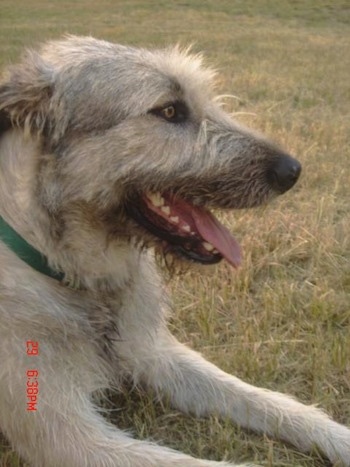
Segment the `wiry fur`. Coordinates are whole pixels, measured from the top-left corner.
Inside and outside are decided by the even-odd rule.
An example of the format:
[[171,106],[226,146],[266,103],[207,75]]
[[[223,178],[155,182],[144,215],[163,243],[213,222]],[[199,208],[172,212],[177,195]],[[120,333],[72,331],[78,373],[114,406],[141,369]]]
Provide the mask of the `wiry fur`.
[[[252,207],[268,201],[277,192],[266,178],[266,172],[283,154],[270,143],[233,122],[215,103],[212,81],[214,74],[203,67],[200,59],[178,49],[158,51],[130,48],[88,38],[72,38],[50,43],[39,52],[31,52],[5,75],[0,86],[0,213],[26,240],[48,257],[51,265],[65,273],[66,285],[40,274],[24,263],[0,242],[0,345],[0,427],[18,452],[35,467],[152,467],[233,465],[197,459],[151,443],[135,440],[107,422],[100,414],[92,399],[93,394],[109,387],[119,387],[125,378],[131,378],[135,384],[142,384],[169,398],[175,408],[201,416],[212,412],[230,418],[241,426],[284,439],[302,450],[310,450],[314,444],[331,460],[350,466],[350,430],[331,420],[316,407],[302,405],[288,396],[251,386],[220,370],[180,343],[169,332],[166,325],[167,302],[154,261],[151,245],[164,252],[162,242],[137,224],[128,214],[127,206],[145,192],[171,192],[201,206],[224,208]],[[185,124],[174,125],[148,112],[153,109],[177,100],[185,101],[191,115]],[[26,370],[35,367],[39,372],[38,411],[26,412]],[[25,350],[26,340],[39,341],[40,353],[35,357],[28,356]]]

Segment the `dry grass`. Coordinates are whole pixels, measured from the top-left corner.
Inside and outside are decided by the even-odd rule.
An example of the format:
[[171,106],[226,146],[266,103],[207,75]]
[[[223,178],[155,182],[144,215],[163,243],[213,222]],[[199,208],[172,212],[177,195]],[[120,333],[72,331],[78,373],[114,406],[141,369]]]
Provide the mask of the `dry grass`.
[[[350,173],[349,131],[350,71],[350,8],[346,0],[290,1],[248,0],[126,1],[111,0],[91,1],[1,0],[0,28],[1,62],[15,61],[21,48],[67,32],[92,35],[135,45],[163,45],[175,42],[194,43],[222,72],[221,91],[234,93],[240,99],[227,99],[227,107],[244,122],[266,133],[299,157],[303,164],[303,176],[296,189],[266,209],[227,215],[227,222],[240,240],[245,254],[244,266],[237,273],[224,264],[201,275],[197,271],[178,278],[170,284],[175,300],[175,310],[171,325],[181,340],[198,349],[219,366],[254,384],[290,393],[309,403],[318,403],[341,422],[350,424]],[[266,466],[285,466],[319,467],[327,465],[318,455],[302,455],[286,444],[241,431],[228,422],[215,419],[195,420],[153,402],[149,395],[138,393],[131,396],[126,393],[114,400],[119,408],[112,415],[121,427],[133,427],[136,436],[153,439],[197,456],[239,460],[254,459]],[[4,446],[0,466],[20,467],[17,457]]]

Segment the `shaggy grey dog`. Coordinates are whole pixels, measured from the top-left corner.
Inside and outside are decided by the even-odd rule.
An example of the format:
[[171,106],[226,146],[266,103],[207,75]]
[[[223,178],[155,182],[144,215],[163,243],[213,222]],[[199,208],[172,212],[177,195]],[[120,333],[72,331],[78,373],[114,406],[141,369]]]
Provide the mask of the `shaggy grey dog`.
[[167,302],[155,264],[155,251],[170,260],[210,264],[225,259],[236,268],[240,261],[240,249],[236,240],[211,212],[209,208],[233,209],[260,205],[293,187],[300,173],[299,163],[270,143],[237,124],[216,104],[212,83],[214,74],[203,67],[200,59],[178,49],[152,51],[111,44],[89,38],[70,37],[62,41],[49,43],[38,52],[27,53],[20,65],[10,68],[0,84],[0,259],[2,267],[0,271],[0,427],[20,455],[35,467],[167,467],[226,466],[230,464],[197,459],[149,442],[135,440],[104,419],[94,403],[96,393],[110,387],[118,388],[126,378],[169,398],[175,408],[201,416],[212,413],[229,418],[242,427],[280,437],[304,451],[316,446],[331,460],[350,466],[350,431],[314,407],[302,405],[288,396],[251,386],[215,367],[195,352],[178,342],[168,331],[166,323]]

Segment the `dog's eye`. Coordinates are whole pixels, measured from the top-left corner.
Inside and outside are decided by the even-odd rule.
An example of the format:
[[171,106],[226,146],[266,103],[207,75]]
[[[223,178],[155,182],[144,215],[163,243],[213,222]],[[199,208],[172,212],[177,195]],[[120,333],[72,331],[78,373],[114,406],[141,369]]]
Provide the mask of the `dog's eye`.
[[159,107],[152,109],[149,113],[159,117],[171,123],[182,123],[186,121],[188,117],[189,112],[187,106],[183,103],[178,101],[173,103],[166,104],[165,106]]
[[161,113],[164,118],[168,120],[171,120],[176,117],[176,111],[174,106],[172,105],[170,105],[161,110]]

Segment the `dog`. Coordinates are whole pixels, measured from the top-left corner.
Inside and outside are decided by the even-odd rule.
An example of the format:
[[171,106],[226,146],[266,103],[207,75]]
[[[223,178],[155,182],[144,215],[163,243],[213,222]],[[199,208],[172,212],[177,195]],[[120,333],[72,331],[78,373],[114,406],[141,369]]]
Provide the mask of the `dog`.
[[176,340],[168,330],[166,322],[169,305],[159,275],[159,257],[169,264],[214,264],[223,259],[237,268],[242,258],[238,241],[210,210],[257,207],[294,187],[301,170],[299,162],[270,142],[235,122],[215,101],[215,72],[203,66],[201,58],[177,47],[153,51],[108,43],[94,38],[72,36],[45,44],[39,51],[28,51],[19,64],[9,68],[0,83],[0,262],[0,350],[0,428],[15,449],[31,465],[38,467],[188,467],[231,466],[235,464],[198,459],[150,442],[135,440],[103,417],[95,398],[108,388],[120,389],[126,380],[146,387],[169,400],[174,408],[200,416],[215,413],[249,429],[281,438],[305,452],[316,446],[331,461],[350,467],[350,429],[335,422],[316,407],[303,405],[287,395],[254,387],[224,372]]

